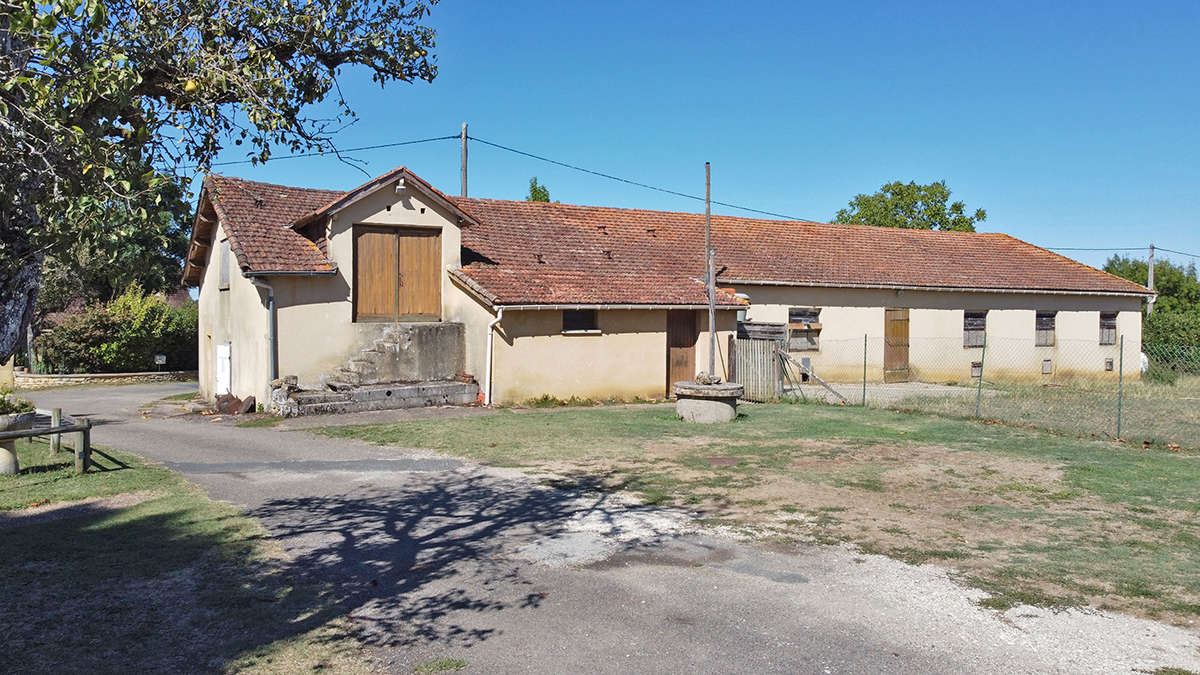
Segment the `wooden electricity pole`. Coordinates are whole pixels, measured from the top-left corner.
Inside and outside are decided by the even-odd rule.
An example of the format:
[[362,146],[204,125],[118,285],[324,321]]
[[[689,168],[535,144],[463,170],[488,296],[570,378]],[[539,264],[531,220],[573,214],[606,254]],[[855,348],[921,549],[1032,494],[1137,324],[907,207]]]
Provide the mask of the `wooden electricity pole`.
[[467,169],[468,163],[468,125],[464,121],[461,131],[461,197],[468,197]]
[[[1147,286],[1151,291],[1155,291],[1155,247],[1151,243],[1149,247],[1148,266],[1148,281]],[[1151,295],[1147,302],[1147,314],[1152,314],[1156,297]]]
[[709,377],[715,377],[715,356],[716,342],[715,319],[715,252],[712,246],[711,229],[711,181],[710,162],[705,162],[705,207],[705,250],[706,282],[708,301],[709,362],[708,371]]

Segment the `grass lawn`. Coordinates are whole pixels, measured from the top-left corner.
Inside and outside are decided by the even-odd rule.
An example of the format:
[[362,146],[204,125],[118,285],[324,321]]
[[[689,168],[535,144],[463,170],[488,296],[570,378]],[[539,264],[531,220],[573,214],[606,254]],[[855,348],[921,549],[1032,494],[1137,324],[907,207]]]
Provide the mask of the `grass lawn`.
[[[73,477],[71,452],[51,453],[44,443],[22,443],[18,448],[23,473],[0,478],[0,591],[5,647],[0,653],[0,672],[147,672],[238,671],[297,672],[332,668],[339,671],[363,670],[359,644],[342,633],[345,610],[318,588],[296,580],[259,525],[226,504],[215,502],[177,475],[132,455],[104,449],[130,468]],[[109,498],[72,517],[54,518],[55,503],[95,497]],[[41,522],[22,524],[8,519],[43,510]]]
[[1093,605],[1186,624],[1200,612],[1200,455],[1049,434],[1027,429],[968,422],[929,415],[850,407],[781,404],[743,406],[744,416],[729,425],[689,425],[675,420],[671,406],[564,409],[550,412],[505,410],[493,416],[321,429],[326,435],[447,452],[495,464],[554,474],[553,482],[637,491],[650,501],[693,508],[713,523],[746,529],[760,536],[828,542],[851,541],[865,549],[918,563],[931,562],[952,567],[967,581],[994,594],[985,604],[999,608],[1025,603],[1054,606]]
[[[980,417],[1071,434],[1115,438],[1117,429],[1118,395],[1116,382],[1104,384],[1083,380],[1048,386],[1035,384],[987,383],[980,401]],[[1134,443],[1149,443],[1166,447],[1175,444],[1188,449],[1200,449],[1200,376],[1184,375],[1172,384],[1160,384],[1135,380],[1126,382],[1123,390],[1121,438]],[[885,407],[922,411],[962,418],[972,417],[975,411],[975,396],[909,396]]]

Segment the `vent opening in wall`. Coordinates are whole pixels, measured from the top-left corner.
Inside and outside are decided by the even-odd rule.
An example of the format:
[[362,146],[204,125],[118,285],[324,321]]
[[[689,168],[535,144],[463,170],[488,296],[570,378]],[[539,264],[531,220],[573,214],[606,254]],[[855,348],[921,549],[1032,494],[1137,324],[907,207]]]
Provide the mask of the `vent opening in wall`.
[[1109,371],[1110,372],[1114,370],[1114,360],[1111,358],[1106,358],[1104,362],[1104,367],[1105,371]]
[[971,362],[970,375],[973,378],[977,378],[981,377],[982,373],[983,364],[979,361]]
[[1044,359],[1042,362],[1042,374],[1048,375],[1053,373],[1052,360],[1050,359]]

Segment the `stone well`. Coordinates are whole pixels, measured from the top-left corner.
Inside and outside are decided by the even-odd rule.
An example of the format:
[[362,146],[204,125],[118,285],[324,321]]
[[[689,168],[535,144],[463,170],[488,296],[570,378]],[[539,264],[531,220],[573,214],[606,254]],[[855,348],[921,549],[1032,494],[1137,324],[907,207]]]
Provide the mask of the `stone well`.
[[734,383],[702,384],[695,382],[676,382],[673,387],[676,398],[676,413],[679,418],[689,422],[700,423],[715,423],[732,421],[737,416],[737,400],[743,395],[743,385]]
[[[16,443],[15,439],[0,440],[0,474],[13,475],[18,474],[20,469],[15,447]],[[37,415],[32,412],[0,415],[0,431],[10,431],[31,429]]]

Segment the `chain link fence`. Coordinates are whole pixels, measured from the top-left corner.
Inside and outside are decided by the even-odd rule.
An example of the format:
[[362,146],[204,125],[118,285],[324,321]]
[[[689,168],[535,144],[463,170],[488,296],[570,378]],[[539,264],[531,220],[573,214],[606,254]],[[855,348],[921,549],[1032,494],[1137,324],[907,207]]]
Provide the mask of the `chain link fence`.
[[[1037,338],[986,334],[975,339],[911,337],[906,341],[864,336],[858,339],[822,339],[816,349],[788,352],[789,359],[780,358],[784,397],[868,406],[994,421],[1079,435],[1121,439],[1131,442],[1200,450],[1200,346],[1176,344],[1136,344],[1119,335],[1102,336],[1097,340],[1054,340],[1053,335]],[[828,384],[840,397],[829,392],[820,382]]]

